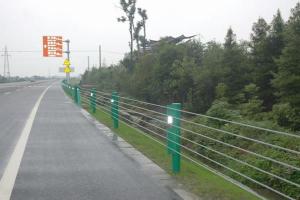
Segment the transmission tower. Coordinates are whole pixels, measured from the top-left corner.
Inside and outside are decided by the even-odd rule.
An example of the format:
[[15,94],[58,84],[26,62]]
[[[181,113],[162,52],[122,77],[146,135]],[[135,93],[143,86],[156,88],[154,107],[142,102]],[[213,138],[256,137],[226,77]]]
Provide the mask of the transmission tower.
[[3,56],[4,58],[4,66],[3,77],[5,77],[9,79],[10,77],[10,72],[9,61],[9,57],[10,55],[8,53],[7,46],[5,46],[4,50],[4,54],[0,56]]

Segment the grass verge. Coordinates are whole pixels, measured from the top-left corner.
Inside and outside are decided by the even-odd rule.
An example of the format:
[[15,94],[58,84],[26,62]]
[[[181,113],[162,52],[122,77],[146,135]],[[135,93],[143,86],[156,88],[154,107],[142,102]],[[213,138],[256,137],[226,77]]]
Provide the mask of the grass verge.
[[171,159],[167,152],[165,147],[140,133],[139,131],[123,123],[119,123],[119,128],[114,130],[111,118],[109,114],[98,108],[95,114],[92,114],[95,118],[113,130],[117,134],[141,152],[167,172],[171,175],[179,182],[183,184],[186,189],[196,194],[200,197],[204,199],[236,200],[255,200],[260,199],[252,194],[242,189],[241,188],[204,168],[196,165],[185,159],[181,159],[181,172],[178,174],[173,174],[171,170]]

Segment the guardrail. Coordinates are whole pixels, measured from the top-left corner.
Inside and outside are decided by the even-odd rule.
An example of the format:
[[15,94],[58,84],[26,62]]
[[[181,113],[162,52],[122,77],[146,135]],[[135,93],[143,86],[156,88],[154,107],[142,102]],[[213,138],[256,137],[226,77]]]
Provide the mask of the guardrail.
[[[85,104],[89,106],[90,112],[94,113],[97,112],[97,108],[110,115],[112,119],[114,128],[118,128],[119,121],[133,128],[137,128],[143,134],[154,141],[166,147],[167,152],[172,156],[172,169],[174,173],[180,173],[181,156],[199,166],[204,167],[226,179],[238,181],[238,185],[244,188],[242,184],[263,188],[287,199],[293,200],[300,199],[300,135],[259,127],[252,125],[209,116],[186,111],[181,109],[181,104],[175,103],[165,106],[146,102],[126,97],[119,96],[117,92],[109,93],[98,91],[94,88],[75,87],[62,82],[62,86],[66,93],[72,97],[77,105]],[[195,117],[218,121],[231,126],[241,127],[247,131],[236,132],[216,127],[194,120]],[[283,146],[279,140],[283,138],[295,141],[298,146]],[[127,112],[140,117],[139,122],[127,116]],[[271,134],[275,136],[277,140],[272,141],[264,140],[264,138]],[[250,148],[243,148],[241,144],[253,144]],[[255,159],[259,164],[249,161],[248,157]],[[263,151],[257,151],[253,146],[265,150]],[[277,156],[273,156],[272,153],[276,152]],[[260,176],[264,178],[260,181]],[[255,138],[260,133],[259,137]]]

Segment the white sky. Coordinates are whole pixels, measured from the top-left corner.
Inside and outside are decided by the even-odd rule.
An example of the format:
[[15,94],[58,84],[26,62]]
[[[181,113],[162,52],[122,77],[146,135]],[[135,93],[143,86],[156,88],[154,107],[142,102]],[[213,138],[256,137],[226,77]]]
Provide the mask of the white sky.
[[[73,75],[82,74],[87,67],[87,56],[90,56],[90,65],[98,65],[98,45],[102,44],[102,56],[107,64],[116,63],[123,57],[123,53],[129,51],[128,44],[129,38],[128,25],[117,22],[116,18],[122,15],[119,5],[119,0],[21,0],[0,0],[0,49],[7,45],[9,50],[14,51],[19,50],[23,51],[42,50],[42,35],[62,35],[64,39],[71,39],[71,50],[95,50],[95,53],[71,53],[71,62],[77,72]],[[183,0],[137,0],[137,6],[147,9],[149,19],[147,23],[147,31],[148,39],[158,39],[163,36],[171,35],[172,36],[200,34],[200,39],[205,42],[212,40],[222,42],[229,26],[231,26],[239,39],[249,39],[252,25],[260,16],[270,22],[277,9],[280,9],[285,20],[289,17],[290,11],[299,0]],[[11,75],[27,76],[36,75],[42,75],[47,76],[49,72],[53,75],[59,75],[58,68],[62,66],[64,58],[43,58],[41,53],[12,53],[10,59]],[[3,74],[3,57],[0,57],[0,74]]]

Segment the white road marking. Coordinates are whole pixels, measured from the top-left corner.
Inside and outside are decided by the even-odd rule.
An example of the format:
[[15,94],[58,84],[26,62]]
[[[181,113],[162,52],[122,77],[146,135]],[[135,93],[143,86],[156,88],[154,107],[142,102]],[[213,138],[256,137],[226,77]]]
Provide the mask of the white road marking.
[[25,149],[32,126],[40,104],[43,97],[47,91],[52,85],[51,85],[45,89],[40,96],[34,106],[29,116],[23,129],[19,139],[12,154],[4,172],[4,173],[0,181],[0,200],[9,200],[15,183],[16,177],[18,173],[21,162]]
[[11,93],[11,92],[5,92],[4,95],[12,94]]

